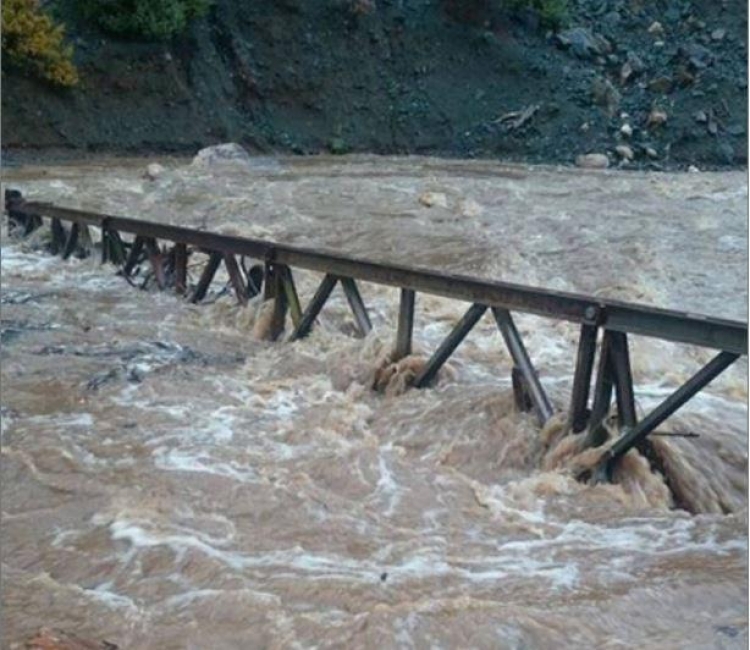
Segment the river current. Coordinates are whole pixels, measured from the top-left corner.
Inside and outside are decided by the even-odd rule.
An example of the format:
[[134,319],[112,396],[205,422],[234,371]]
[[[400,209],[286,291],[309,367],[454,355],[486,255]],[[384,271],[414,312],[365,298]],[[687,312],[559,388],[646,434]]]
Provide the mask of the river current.
[[[515,320],[558,414],[544,432],[513,404],[509,355],[490,315],[484,316],[442,371],[434,389],[403,390],[408,366],[386,381],[381,371],[397,330],[398,290],[365,283],[359,285],[375,329],[358,339],[344,295],[336,288],[309,338],[292,343],[263,341],[264,307],[258,298],[240,308],[219,275],[204,305],[192,305],[170,293],[137,289],[93,257],[63,261],[44,252],[45,230],[21,242],[2,225],[2,396],[2,646],[19,647],[43,625],[134,649],[317,648],[747,648],[747,358],[743,358],[662,426],[654,442],[669,474],[669,483],[634,451],[625,459],[613,485],[585,486],[574,476],[587,461],[558,435],[569,399],[578,333],[574,324],[520,315]],[[144,175],[147,160],[115,160],[4,170],[3,182],[33,200],[336,251],[347,254],[747,321],[747,178],[744,172],[686,174],[602,172],[505,165],[491,162],[365,157],[257,158],[248,163],[200,164],[168,159],[154,181]],[[648,412],[715,355],[715,351],[632,336],[632,362],[638,411]],[[435,349],[468,307],[465,303],[419,294],[416,308],[414,365]],[[304,306],[322,276],[294,272]]]

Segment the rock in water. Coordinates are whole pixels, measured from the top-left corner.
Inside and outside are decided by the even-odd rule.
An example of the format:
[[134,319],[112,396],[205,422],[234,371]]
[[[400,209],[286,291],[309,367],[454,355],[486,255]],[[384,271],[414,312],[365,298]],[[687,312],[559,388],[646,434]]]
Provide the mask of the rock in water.
[[247,165],[251,163],[251,157],[247,151],[239,145],[235,143],[227,143],[205,148],[199,151],[192,161],[192,166],[209,168],[217,165],[236,164]]
[[576,164],[578,167],[590,169],[604,169],[608,167],[609,163],[608,157],[604,154],[591,153],[589,154],[579,155],[576,159]]
[[161,165],[157,163],[150,163],[147,167],[143,177],[148,180],[153,181],[157,180],[164,172],[165,168]]
[[431,207],[438,206],[436,207],[446,208],[448,207],[447,198],[444,193],[436,192],[424,192],[419,198],[419,202],[426,207]]
[[461,214],[465,217],[474,218],[480,216],[484,212],[484,208],[478,203],[472,199],[467,199],[462,201],[460,205],[460,210]]

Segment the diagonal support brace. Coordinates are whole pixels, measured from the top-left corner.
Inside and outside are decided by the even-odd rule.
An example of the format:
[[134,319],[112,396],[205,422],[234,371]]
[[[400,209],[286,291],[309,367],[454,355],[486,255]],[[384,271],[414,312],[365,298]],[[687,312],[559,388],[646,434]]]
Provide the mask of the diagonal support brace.
[[335,286],[339,278],[331,274],[327,274],[319,286],[312,300],[302,315],[300,321],[292,335],[290,340],[294,341],[305,337],[310,333],[313,324],[329,297]]
[[634,447],[638,446],[641,442],[669,417],[731,365],[739,358],[738,354],[722,351],[678,389],[638,423],[618,439],[606,453],[593,473],[592,480],[595,483],[611,480],[614,468],[618,460]]
[[356,283],[354,279],[347,277],[341,277],[340,281],[346,297],[352,311],[355,317],[361,336],[366,336],[372,329],[372,325],[366,308]]
[[544,426],[551,417],[554,411],[545,392],[509,311],[505,309],[492,307],[492,312],[516,367],[522,378],[540,425]]
[[487,310],[487,306],[474,303],[443,342],[414,380],[414,386],[418,388],[426,387],[432,382],[443,365]]

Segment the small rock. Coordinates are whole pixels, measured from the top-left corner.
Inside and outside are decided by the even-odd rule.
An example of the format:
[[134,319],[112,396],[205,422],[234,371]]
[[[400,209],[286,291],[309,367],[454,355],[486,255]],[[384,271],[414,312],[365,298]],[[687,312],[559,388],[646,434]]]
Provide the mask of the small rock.
[[631,137],[633,133],[633,129],[631,125],[627,123],[626,123],[621,126],[620,131],[621,135],[626,138],[630,138]]
[[606,169],[609,165],[609,158],[604,154],[590,153],[592,154],[584,154],[577,157],[575,162],[578,167],[590,169]]
[[436,192],[429,192],[429,191],[422,194],[419,198],[419,202],[426,207],[436,207],[448,208],[447,197],[444,193]]
[[634,156],[634,153],[630,146],[624,145],[618,145],[615,149],[618,156],[622,159],[629,161],[633,160]]
[[725,162],[729,165],[735,164],[735,151],[733,146],[727,142],[721,142],[718,148],[718,152]]
[[658,40],[654,42],[654,47],[658,49],[660,49],[664,48],[665,44],[665,42],[661,40]]
[[658,157],[658,152],[652,147],[645,147],[645,152],[648,157],[652,159],[657,159]]
[[660,36],[664,34],[664,29],[661,23],[657,21],[654,21],[647,30],[649,34],[656,36]]
[[695,81],[695,76],[688,70],[687,66],[683,65],[678,65],[675,72],[675,77],[678,84],[682,87],[686,87],[692,85]]
[[717,135],[719,128],[718,123],[713,115],[712,111],[708,117],[707,128],[708,132],[712,135]]
[[143,178],[152,181],[156,180],[164,173],[165,169],[163,166],[157,163],[150,163],[147,167],[144,173]]
[[638,55],[631,51],[627,55],[627,61],[630,65],[632,69],[634,74],[640,74],[647,68],[642,60]]
[[726,35],[726,30],[722,28],[719,28],[712,31],[711,35],[711,39],[714,41],[719,41],[723,40]]
[[694,118],[697,122],[702,123],[706,123],[708,120],[707,114],[703,110],[699,110],[694,114]]
[[633,76],[634,72],[631,63],[627,60],[622,66],[620,72],[620,81],[621,85],[625,85],[629,79]]
[[651,80],[648,84],[648,89],[652,92],[663,94],[667,94],[671,91],[672,87],[672,79],[665,76],[661,76]]
[[666,124],[668,117],[666,112],[662,109],[657,108],[653,108],[648,116],[646,126],[649,128],[654,127],[658,127]]
[[700,171],[697,166],[691,165],[690,164],[687,171],[690,173],[699,173]]
[[608,79],[601,77],[596,77],[592,83],[591,90],[592,101],[596,104],[605,107],[610,116],[616,114],[621,100],[620,94]]
[[480,216],[484,212],[484,208],[478,203],[472,199],[467,199],[462,201],[460,205],[460,212],[464,217],[473,218]]
[[687,60],[688,66],[695,70],[702,70],[712,65],[715,57],[711,51],[702,45],[696,44],[691,44],[685,47],[681,47],[678,53],[682,58]]

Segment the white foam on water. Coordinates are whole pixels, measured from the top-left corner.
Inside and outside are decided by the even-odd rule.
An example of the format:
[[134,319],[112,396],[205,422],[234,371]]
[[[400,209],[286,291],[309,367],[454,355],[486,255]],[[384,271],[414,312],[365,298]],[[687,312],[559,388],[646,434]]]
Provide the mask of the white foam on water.
[[393,448],[389,445],[380,450],[378,461],[380,476],[376,485],[376,497],[384,499],[387,503],[384,514],[387,518],[393,516],[395,510],[400,500],[400,492],[402,491],[395,479],[393,474],[390,469],[384,456],[384,452]]
[[236,463],[229,463],[219,462],[211,458],[203,451],[192,452],[185,450],[159,448],[153,451],[154,462],[156,467],[163,470],[212,474],[229,478],[245,483],[258,481],[258,475],[251,467],[241,467]]

